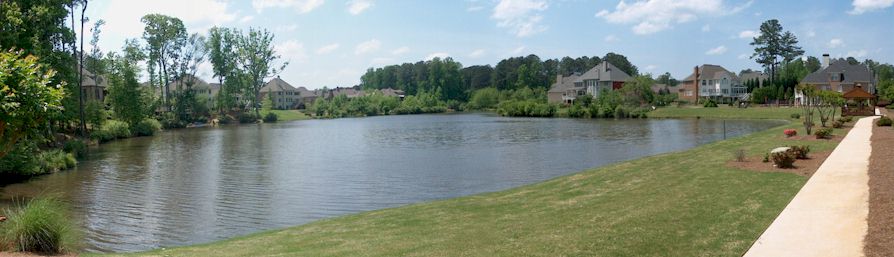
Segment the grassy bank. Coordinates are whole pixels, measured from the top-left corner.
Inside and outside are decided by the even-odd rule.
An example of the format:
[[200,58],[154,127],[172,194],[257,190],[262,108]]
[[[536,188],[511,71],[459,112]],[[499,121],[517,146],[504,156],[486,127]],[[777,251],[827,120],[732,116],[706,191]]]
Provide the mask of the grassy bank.
[[706,108],[699,106],[689,106],[685,107],[662,107],[648,113],[649,118],[694,118],[698,117],[702,118],[723,119],[791,119],[791,115],[796,113],[800,114],[802,109],[798,108],[780,107],[759,107],[739,108],[735,107],[721,106],[714,108]]
[[[279,122],[284,122],[288,121],[301,120],[312,119],[302,112],[298,110],[270,110],[269,112],[276,114]],[[263,112],[261,116],[266,115],[267,112]]]
[[[816,152],[831,150],[838,143],[824,140],[783,141],[782,129],[799,127],[794,123],[774,129],[699,147],[686,151],[659,155],[616,164],[509,190],[338,217],[291,228],[255,234],[214,243],[131,254],[137,256],[248,256],[271,255],[336,256],[710,256],[740,256],[779,213],[806,181],[806,177],[787,173],[746,171],[726,166],[736,150],[743,149],[751,156],[758,156],[774,147],[791,144],[808,144]],[[755,112],[775,114],[776,110],[750,109],[737,114],[741,117],[761,116]]]

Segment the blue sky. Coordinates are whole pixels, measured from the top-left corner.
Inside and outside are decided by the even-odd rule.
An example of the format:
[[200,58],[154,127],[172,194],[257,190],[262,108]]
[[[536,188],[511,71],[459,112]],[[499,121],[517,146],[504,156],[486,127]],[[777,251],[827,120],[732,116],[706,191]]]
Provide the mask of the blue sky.
[[[670,71],[675,78],[686,77],[694,66],[706,63],[722,65],[734,72],[747,68],[760,69],[759,65],[748,59],[753,49],[748,43],[762,21],[778,18],[784,28],[797,35],[806,54],[813,56],[829,53],[834,57],[854,56],[859,59],[869,58],[877,61],[894,63],[894,0],[813,1],[725,0],[640,0],[636,1],[532,0],[467,0],[445,1],[391,0],[352,0],[344,1],[322,0],[167,0],[145,1],[107,0],[91,1],[87,16],[93,20],[104,19],[108,23],[103,29],[100,47],[105,51],[120,49],[125,39],[139,37],[142,32],[141,16],[148,13],[160,13],[182,18],[190,33],[204,33],[213,25],[239,28],[260,27],[275,32],[277,51],[291,63],[280,76],[293,85],[313,88],[355,85],[367,68],[422,60],[437,56],[449,56],[466,66],[492,64],[507,57],[535,54],[544,59],[568,56],[602,56],[609,51],[624,54],[643,72],[658,74]],[[211,80],[210,65],[205,64],[199,73],[203,77]]]

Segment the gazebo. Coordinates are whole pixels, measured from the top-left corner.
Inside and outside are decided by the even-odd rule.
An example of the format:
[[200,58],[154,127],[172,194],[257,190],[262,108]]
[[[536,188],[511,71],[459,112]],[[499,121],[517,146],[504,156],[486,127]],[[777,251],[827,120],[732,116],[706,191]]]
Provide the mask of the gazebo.
[[842,108],[842,115],[853,116],[873,116],[875,113],[872,101],[875,100],[875,96],[864,90],[861,85],[858,84],[852,89],[844,93],[843,96],[845,103]]

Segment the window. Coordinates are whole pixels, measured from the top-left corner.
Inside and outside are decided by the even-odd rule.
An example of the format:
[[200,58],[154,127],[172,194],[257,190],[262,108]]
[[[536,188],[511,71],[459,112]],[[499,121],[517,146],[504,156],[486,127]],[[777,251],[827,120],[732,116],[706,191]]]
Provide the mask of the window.
[[707,80],[702,80],[702,84],[703,86],[707,85]]
[[722,89],[722,93],[726,95],[727,94],[729,94],[729,89]]

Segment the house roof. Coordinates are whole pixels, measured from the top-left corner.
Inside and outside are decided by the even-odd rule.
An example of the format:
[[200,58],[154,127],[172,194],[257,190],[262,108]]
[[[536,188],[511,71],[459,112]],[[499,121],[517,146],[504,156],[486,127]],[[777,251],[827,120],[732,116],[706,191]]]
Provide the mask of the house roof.
[[260,92],[276,92],[295,91],[296,89],[288,83],[278,77],[271,80],[265,84],[265,86],[260,89]]
[[185,75],[180,78],[174,81],[169,83],[169,87],[172,91],[176,91],[179,85],[181,89],[187,87],[185,83],[189,82],[193,83],[192,86],[193,89],[209,89],[210,85],[205,81],[201,78],[190,75]]
[[[103,87],[107,87],[107,83],[106,79],[102,76],[96,76],[96,80],[94,80],[94,74],[86,69],[84,69],[82,75],[83,73],[82,81],[82,85],[86,87],[93,86]],[[97,79],[98,81],[100,83],[97,83]]]
[[562,93],[573,88],[574,86],[574,82],[579,79],[580,76],[576,74],[573,74],[569,76],[564,76],[560,81],[556,81],[551,87],[551,89],[547,92],[556,93]]
[[599,64],[586,72],[573,82],[582,82],[585,80],[612,81],[626,81],[630,79],[630,75],[626,73],[609,62],[604,61]]
[[[708,64],[704,64],[698,67],[699,73],[699,79],[720,79],[727,75],[733,80],[739,80],[739,77],[734,73],[727,70],[721,66],[717,65]],[[695,72],[680,81],[691,81],[695,80]]]
[[855,82],[873,82],[872,73],[867,66],[856,64],[849,64],[846,60],[841,59],[831,62],[828,67],[819,70],[809,74],[802,80],[803,83],[812,84],[825,84],[830,82],[831,78],[828,73],[844,73],[844,80],[840,83],[848,84],[852,84]]
[[753,79],[764,80],[769,78],[769,75],[762,72],[748,72],[741,74],[740,78],[744,81],[753,80]]

